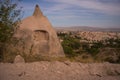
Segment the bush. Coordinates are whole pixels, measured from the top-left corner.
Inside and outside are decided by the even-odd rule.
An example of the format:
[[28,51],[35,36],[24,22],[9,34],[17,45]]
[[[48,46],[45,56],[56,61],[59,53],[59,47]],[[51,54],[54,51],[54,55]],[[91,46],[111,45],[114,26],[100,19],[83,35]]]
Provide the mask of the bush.
[[72,57],[76,56],[76,54],[74,50],[76,50],[80,48],[80,44],[79,39],[78,39],[71,37],[69,37],[71,36],[66,34],[63,38],[63,42],[62,43],[63,49],[66,55],[67,56]]

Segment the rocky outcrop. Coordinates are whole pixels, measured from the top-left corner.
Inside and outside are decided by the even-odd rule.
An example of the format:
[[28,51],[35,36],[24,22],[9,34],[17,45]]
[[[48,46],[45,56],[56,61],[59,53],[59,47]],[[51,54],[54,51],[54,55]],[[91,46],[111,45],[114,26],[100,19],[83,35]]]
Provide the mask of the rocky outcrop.
[[56,33],[48,19],[44,16],[40,9],[38,5],[36,5],[35,10],[32,16],[26,18],[22,20],[20,26],[17,30],[14,36],[14,38],[18,40],[16,45],[15,46],[15,47],[20,54],[35,55],[43,56],[58,57],[64,57],[64,53],[61,45],[58,38]]
[[25,63],[25,62],[24,58],[19,55],[17,55],[14,60],[14,63]]
[[51,62],[43,61],[41,62],[28,63],[22,64],[23,63],[19,64],[2,63],[0,63],[0,80],[119,80],[120,78],[120,64],[103,63],[86,63],[72,62],[66,61],[68,62],[57,62],[59,61]]

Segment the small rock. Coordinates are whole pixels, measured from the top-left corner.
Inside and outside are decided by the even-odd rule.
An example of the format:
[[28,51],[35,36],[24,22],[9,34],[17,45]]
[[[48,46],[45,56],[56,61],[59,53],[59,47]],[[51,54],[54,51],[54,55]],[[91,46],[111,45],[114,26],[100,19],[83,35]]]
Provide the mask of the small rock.
[[69,66],[71,65],[71,62],[70,61],[66,61],[63,63]]
[[18,74],[19,77],[23,76],[27,73],[25,72],[20,72],[22,73]]
[[14,60],[14,63],[25,63],[25,62],[24,58],[19,55],[17,55]]

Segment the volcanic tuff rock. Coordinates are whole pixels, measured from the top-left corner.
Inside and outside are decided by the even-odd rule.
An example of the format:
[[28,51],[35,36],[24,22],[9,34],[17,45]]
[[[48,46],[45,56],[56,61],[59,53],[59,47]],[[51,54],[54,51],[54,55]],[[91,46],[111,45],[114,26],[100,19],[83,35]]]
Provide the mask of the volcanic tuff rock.
[[64,53],[61,45],[55,31],[52,27],[52,26],[49,21],[43,14],[40,9],[38,5],[36,5],[35,10],[32,16],[26,18],[22,20],[20,26],[16,32],[14,36],[15,39],[19,40],[16,46],[15,46],[17,50],[21,53],[24,53],[30,55],[37,55],[35,54],[42,56],[49,56],[51,57],[62,56],[63,58],[64,54]]
[[43,61],[39,62],[29,63],[22,64],[24,63],[15,64],[5,63],[0,63],[0,80],[120,80],[120,64],[103,63],[87,63],[71,62],[60,62],[56,61],[52,62]]
[[18,54],[15,58],[14,63],[25,63],[25,62],[24,58],[19,55]]

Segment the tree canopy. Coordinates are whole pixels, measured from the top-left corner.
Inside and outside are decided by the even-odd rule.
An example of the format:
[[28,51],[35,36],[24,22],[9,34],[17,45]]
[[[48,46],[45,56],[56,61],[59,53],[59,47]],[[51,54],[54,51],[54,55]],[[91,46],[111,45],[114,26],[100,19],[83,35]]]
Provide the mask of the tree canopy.
[[21,11],[21,7],[18,7],[18,2],[21,0],[0,0],[0,42],[3,42],[1,43],[8,41],[9,41],[9,40],[15,31],[15,30],[18,26],[17,25],[20,20],[21,16],[20,18]]

